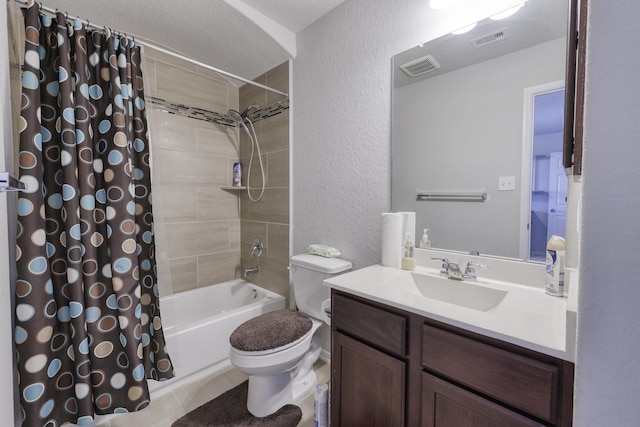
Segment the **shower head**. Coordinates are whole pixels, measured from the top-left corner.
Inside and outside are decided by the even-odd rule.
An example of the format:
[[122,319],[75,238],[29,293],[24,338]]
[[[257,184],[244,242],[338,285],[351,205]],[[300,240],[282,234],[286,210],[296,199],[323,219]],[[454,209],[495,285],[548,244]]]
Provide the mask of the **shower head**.
[[239,123],[244,123],[244,119],[249,119],[248,115],[251,110],[256,109],[258,108],[258,104],[253,104],[249,106],[241,113],[236,110],[232,109],[229,109],[227,114],[236,122]]
[[227,113],[231,118],[237,124],[242,126],[249,136],[251,136],[249,130],[246,125],[245,126],[244,120],[246,117],[243,112],[242,114],[237,111],[233,109],[229,109]]
[[256,103],[249,106],[243,111],[242,116],[246,118],[250,118],[248,116],[249,111],[253,109],[257,109],[258,108],[258,104]]
[[239,124],[243,124],[244,120],[244,116],[243,118],[244,113],[242,114],[237,111],[233,109],[229,109],[227,113],[235,122]]

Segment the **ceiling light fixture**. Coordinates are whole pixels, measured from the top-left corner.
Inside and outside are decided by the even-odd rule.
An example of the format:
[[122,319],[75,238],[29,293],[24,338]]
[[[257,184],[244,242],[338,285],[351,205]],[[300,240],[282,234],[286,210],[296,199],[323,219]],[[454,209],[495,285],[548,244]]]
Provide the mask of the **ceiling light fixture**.
[[504,11],[494,15],[489,18],[492,20],[501,20],[510,17],[523,7],[525,2],[524,1],[519,4]]
[[459,0],[430,0],[429,2],[429,6],[433,9],[437,10],[446,9],[452,7]]
[[458,35],[466,33],[470,31],[477,26],[477,22],[475,22],[471,24],[463,27],[457,30],[453,31],[452,31],[451,35],[452,34]]

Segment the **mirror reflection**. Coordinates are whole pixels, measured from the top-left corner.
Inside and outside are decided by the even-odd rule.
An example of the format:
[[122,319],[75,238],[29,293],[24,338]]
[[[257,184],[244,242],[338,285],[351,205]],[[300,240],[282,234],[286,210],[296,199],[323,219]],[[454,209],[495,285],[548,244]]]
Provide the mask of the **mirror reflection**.
[[[464,34],[449,34],[393,56],[392,137],[392,211],[416,211],[416,243],[427,227],[433,247],[507,257],[544,261],[545,243],[551,234],[565,235],[567,181],[562,162],[564,87],[568,0],[530,0],[514,15],[502,20],[486,19]],[[418,197],[424,194],[436,197]]]

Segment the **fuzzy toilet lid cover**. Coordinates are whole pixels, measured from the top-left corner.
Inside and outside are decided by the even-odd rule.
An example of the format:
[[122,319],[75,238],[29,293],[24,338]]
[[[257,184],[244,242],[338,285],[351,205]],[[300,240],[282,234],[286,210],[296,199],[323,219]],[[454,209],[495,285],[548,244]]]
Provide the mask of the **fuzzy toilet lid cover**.
[[299,339],[309,332],[312,326],[312,321],[306,314],[288,309],[283,309],[266,313],[249,320],[237,327],[230,337],[230,345],[240,351],[262,351],[269,350],[286,345]]

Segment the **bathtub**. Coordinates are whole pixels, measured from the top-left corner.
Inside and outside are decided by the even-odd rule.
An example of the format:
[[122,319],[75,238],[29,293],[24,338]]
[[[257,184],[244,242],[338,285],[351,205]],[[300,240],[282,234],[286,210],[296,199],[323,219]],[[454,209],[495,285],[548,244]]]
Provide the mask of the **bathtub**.
[[167,386],[185,382],[185,378],[228,359],[229,347],[229,338],[234,329],[245,321],[264,313],[285,308],[285,298],[277,294],[242,280],[238,279],[206,287],[179,293],[160,298],[160,309],[164,333],[168,351],[174,367],[175,378],[165,381],[147,381],[152,395],[162,393]]

